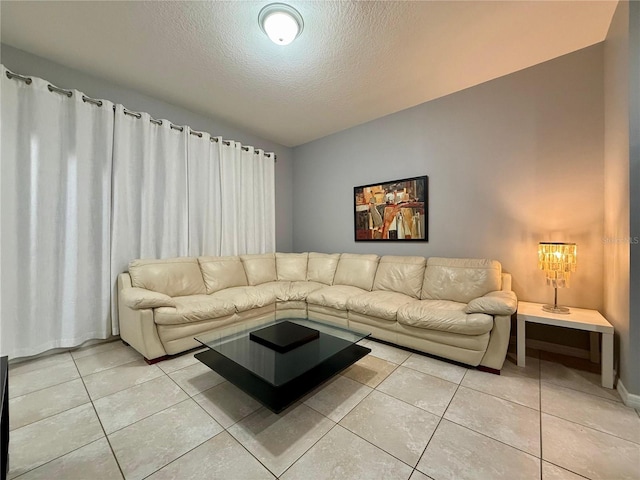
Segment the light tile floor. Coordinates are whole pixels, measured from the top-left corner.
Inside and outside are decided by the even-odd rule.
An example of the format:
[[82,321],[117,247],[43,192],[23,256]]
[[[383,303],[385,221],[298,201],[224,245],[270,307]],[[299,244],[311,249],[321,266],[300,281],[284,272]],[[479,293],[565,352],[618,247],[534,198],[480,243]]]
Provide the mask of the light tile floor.
[[51,355],[10,366],[10,479],[204,479],[393,479],[404,480],[485,479],[597,479],[616,480],[640,478],[640,413],[623,405],[616,391],[601,388],[599,374],[572,367],[564,359],[532,351],[525,368],[516,367],[512,353],[499,377],[365,339],[372,353],[277,416],[196,360],[193,352],[148,367],[134,350],[118,341]]

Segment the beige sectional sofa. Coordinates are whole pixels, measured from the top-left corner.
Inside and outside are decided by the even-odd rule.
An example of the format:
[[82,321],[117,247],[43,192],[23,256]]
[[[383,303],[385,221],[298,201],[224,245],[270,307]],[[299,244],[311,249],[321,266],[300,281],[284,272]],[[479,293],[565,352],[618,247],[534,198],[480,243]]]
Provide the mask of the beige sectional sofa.
[[150,362],[199,346],[194,336],[210,332],[231,333],[240,325],[258,325],[282,318],[310,318],[372,333],[372,337],[470,365],[500,371],[505,358],[510,334],[510,320],[517,307],[517,299],[511,288],[510,274],[502,273],[500,263],[494,260],[365,255],[361,254],[275,253],[222,257],[184,257],[160,260],[133,260],[129,266],[129,271],[118,276],[119,317],[121,338],[136,349]]

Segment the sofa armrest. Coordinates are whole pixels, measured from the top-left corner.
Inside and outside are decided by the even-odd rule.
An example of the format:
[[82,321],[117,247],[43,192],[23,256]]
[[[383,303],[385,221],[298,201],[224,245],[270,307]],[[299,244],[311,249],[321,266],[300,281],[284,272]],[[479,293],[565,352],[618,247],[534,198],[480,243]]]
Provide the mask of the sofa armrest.
[[176,303],[172,298],[165,294],[137,287],[133,287],[129,288],[125,288],[120,291],[120,300],[128,307],[136,310],[161,307],[175,307]]
[[501,370],[505,361],[509,344],[511,325],[511,316],[505,315],[506,316],[496,315],[494,318],[494,324],[486,351],[480,363],[483,366],[495,370]]
[[130,277],[128,273],[123,273],[118,276],[118,306],[120,333],[121,339],[130,345],[148,360],[152,360],[166,355],[166,352],[159,338],[154,320],[154,313],[153,309],[147,308],[133,309],[126,305],[122,299],[123,292],[132,289]]
[[465,311],[467,314],[476,313],[482,313],[497,316],[509,316],[516,312],[517,306],[517,298],[514,292],[510,291],[492,291],[481,297],[471,300],[466,306]]

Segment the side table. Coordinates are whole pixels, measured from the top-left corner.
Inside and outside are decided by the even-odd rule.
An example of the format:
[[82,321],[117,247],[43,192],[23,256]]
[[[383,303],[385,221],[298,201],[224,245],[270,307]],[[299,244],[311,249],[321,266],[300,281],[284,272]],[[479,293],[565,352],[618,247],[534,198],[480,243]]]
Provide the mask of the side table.
[[590,332],[591,361],[598,361],[598,332],[602,335],[601,378],[603,387],[612,389],[614,380],[613,365],[613,340],[614,328],[598,311],[571,307],[569,314],[556,314],[544,311],[541,303],[519,302],[517,314],[517,365],[525,367],[525,336],[526,322],[557,326]]

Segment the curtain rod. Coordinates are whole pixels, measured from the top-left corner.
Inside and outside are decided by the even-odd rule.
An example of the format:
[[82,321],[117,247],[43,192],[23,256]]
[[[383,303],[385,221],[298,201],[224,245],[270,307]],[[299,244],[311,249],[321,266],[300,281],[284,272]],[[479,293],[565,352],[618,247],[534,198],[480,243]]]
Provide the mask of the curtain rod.
[[[22,81],[29,85],[32,83],[32,78],[11,72],[7,68],[6,74],[9,79],[17,79]],[[50,84],[46,85],[50,92],[55,92],[66,96],[70,98],[73,94],[73,91],[60,88]],[[86,103],[94,104],[99,107],[102,107],[103,103],[102,101],[88,97],[83,94],[81,99]],[[141,113],[131,111],[123,107],[123,113],[140,119],[142,115]],[[170,123],[169,125],[172,130],[184,131],[184,127]],[[190,130],[189,134],[202,138],[203,132]],[[155,119],[150,117],[150,122],[157,125],[162,125],[164,121]],[[277,157],[275,153],[263,153],[267,157],[273,155],[274,161],[277,161]],[[218,142],[219,138],[210,136],[210,142]],[[222,143],[227,146],[231,145],[231,141],[227,141],[223,139]],[[240,148],[244,151],[249,151],[249,147],[243,146]],[[260,154],[257,150],[253,153]],[[114,112],[116,108],[114,104],[113,108]]]

